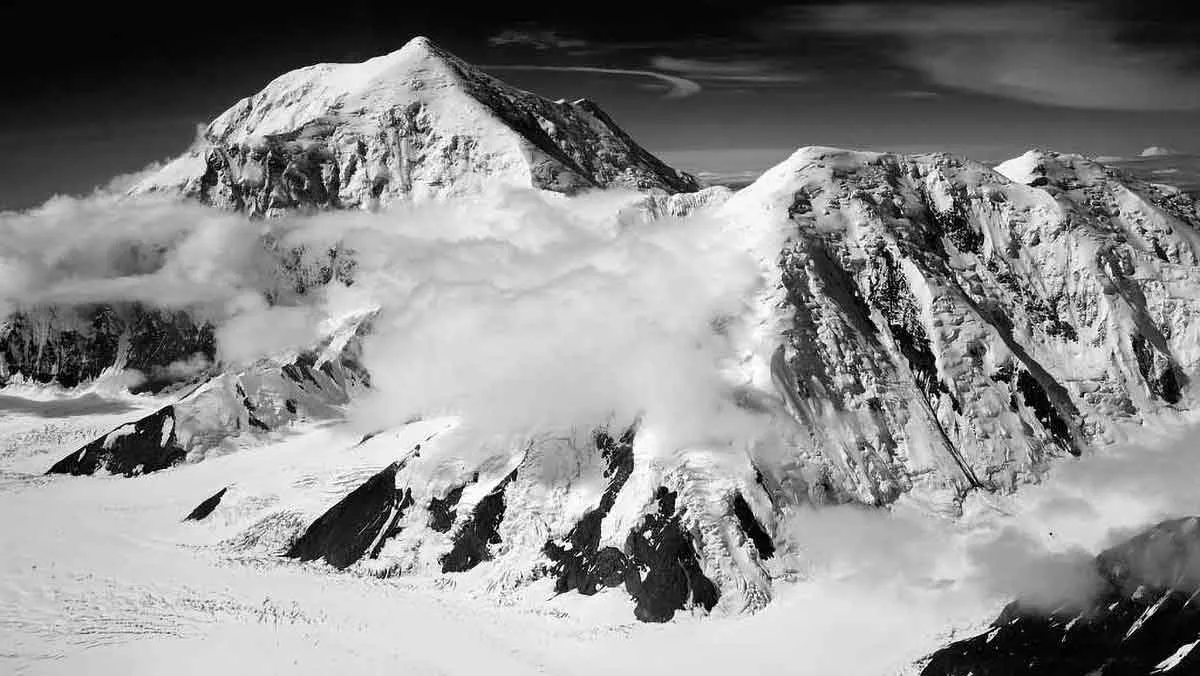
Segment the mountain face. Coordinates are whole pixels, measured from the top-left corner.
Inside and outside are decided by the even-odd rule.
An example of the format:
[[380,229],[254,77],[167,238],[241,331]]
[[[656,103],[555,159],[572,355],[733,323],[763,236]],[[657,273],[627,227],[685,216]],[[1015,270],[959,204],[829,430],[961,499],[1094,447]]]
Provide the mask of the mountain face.
[[[949,155],[905,156],[804,148],[723,205],[724,216],[756,239],[770,284],[759,305],[771,330],[764,343],[747,346],[758,364],[751,376],[762,391],[773,387],[801,428],[803,462],[822,467],[821,479],[791,489],[881,504],[914,487],[952,499],[970,488],[1005,489],[1039,473],[1053,456],[1081,453],[1111,438],[1113,423],[1188,404],[1187,386],[1196,376],[1200,302],[1196,205],[1183,195],[1125,178],[1081,157],[1033,152],[993,170]],[[784,481],[785,468],[762,468],[769,480]]]
[[638,145],[591,101],[556,102],[510,87],[465,63],[423,38],[415,38],[396,52],[357,64],[322,64],[296,70],[277,78],[258,94],[240,101],[212,122],[194,148],[136,186],[134,192],[165,191],[182,194],[224,208],[264,215],[295,208],[368,208],[405,200],[442,198],[478,189],[483,180],[568,193],[594,187],[617,187],[672,193],[698,190],[695,178],[670,168]]
[[134,391],[157,390],[179,379],[179,371],[184,365],[210,363],[216,355],[213,326],[183,311],[158,309],[135,303],[117,303],[108,305],[48,306],[26,309],[0,319],[0,385],[15,377],[45,383],[54,382],[68,388],[97,378],[107,369],[134,369],[145,375],[145,381],[133,387]]
[[[1199,213],[1188,196],[1126,176],[1078,156],[1035,151],[994,169],[949,155],[897,155],[805,147],[737,193],[717,188],[693,192],[695,182],[655,161],[588,103],[555,103],[506,87],[419,39],[393,54],[352,66],[316,66],[286,75],[216,119],[197,148],[145,180],[134,192],[170,191],[259,217],[289,209],[368,208],[406,200],[449,198],[479,188],[479,178],[567,193],[592,186],[629,186],[650,192],[636,207],[644,220],[705,209],[758,258],[763,284],[744,314],[724,323],[741,353],[727,375],[738,389],[738,404],[766,416],[780,443],[747,449],[664,448],[637,420],[595,421],[594,428],[483,442],[459,431],[455,420],[425,420],[365,441],[359,484],[321,480],[324,511],[273,505],[247,485],[213,486],[195,512],[241,529],[229,537],[238,549],[350,567],[381,576],[469,574],[483,589],[504,591],[549,578],[559,593],[625,590],[642,621],[668,621],[681,611],[734,613],[762,608],[772,597],[772,567],[783,519],[799,505],[847,502],[885,505],[910,492],[952,514],[971,490],[1005,491],[1039,476],[1055,456],[1080,455],[1115,438],[1114,421],[1147,420],[1161,411],[1189,407],[1200,354]],[[52,472],[138,474],[205,458],[209,450],[246,444],[299,420],[328,418],[370,381],[355,358],[359,338],[370,328],[364,316],[331,327],[326,345],[215,376],[170,406],[94,441],[56,464]],[[387,447],[422,425],[438,430],[416,449]],[[353,264],[331,262],[299,286],[353,273]]]
[[1103,674],[1107,676],[1154,674],[1190,674],[1200,672],[1200,608],[1194,602],[1200,590],[1200,518],[1191,517],[1164,522],[1098,556],[1094,565],[1102,584],[1098,593],[1081,608],[1060,608],[1048,613],[1019,599],[1008,605],[985,633],[947,645],[926,659],[922,676],[989,676],[1005,674],[1056,675]]

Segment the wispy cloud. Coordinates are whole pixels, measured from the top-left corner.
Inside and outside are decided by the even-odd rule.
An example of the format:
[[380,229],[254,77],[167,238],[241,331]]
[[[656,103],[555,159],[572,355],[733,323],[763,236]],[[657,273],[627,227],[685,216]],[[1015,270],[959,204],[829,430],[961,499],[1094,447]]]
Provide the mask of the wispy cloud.
[[873,1],[805,8],[791,14],[793,30],[876,40],[896,40],[897,49],[884,52],[941,86],[1048,105],[1110,110],[1200,110],[1200,72],[1188,65],[1189,55],[1172,48],[1143,41],[1137,45],[1119,40],[1119,24],[1096,11],[1091,5],[1077,3],[1061,5],[1025,2],[996,5],[899,4]]
[[655,56],[650,63],[655,69],[673,72],[703,82],[731,83],[747,86],[760,85],[786,85],[807,82],[813,79],[811,74],[791,69],[772,61],[752,59],[712,59],[680,58],[668,56]]
[[578,72],[650,78],[658,81],[666,86],[665,98],[685,98],[700,93],[702,89],[701,85],[694,81],[680,76],[649,70],[614,68],[586,66],[568,66],[518,64],[514,65],[490,65],[482,67],[487,70],[570,72]]

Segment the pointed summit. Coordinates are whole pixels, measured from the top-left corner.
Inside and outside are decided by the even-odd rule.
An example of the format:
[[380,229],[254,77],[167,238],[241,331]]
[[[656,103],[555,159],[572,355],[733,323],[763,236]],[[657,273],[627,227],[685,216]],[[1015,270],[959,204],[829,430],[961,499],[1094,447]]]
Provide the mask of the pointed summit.
[[360,208],[400,201],[439,198],[475,191],[492,182],[564,192],[611,186],[661,193],[691,192],[699,188],[692,177],[671,169],[640,146],[592,102],[557,103],[507,85],[445,51],[426,38],[417,36],[396,51],[355,64],[316,64],[281,75],[256,94],[241,100],[209,124],[197,145],[134,188],[133,192],[172,191],[222,207],[261,215],[294,208]]

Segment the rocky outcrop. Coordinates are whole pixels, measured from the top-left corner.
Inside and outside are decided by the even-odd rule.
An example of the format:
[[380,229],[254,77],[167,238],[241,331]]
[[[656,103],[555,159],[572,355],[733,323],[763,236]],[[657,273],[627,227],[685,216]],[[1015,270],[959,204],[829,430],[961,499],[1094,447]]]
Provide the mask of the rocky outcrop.
[[588,511],[561,541],[552,541],[545,544],[544,553],[553,562],[552,573],[555,577],[555,592],[562,593],[573,590],[585,595],[592,595],[604,587],[613,587],[623,583],[629,566],[626,553],[614,547],[600,548],[603,520],[611,511],[621,490],[633,472],[633,449],[634,430],[630,428],[617,440],[605,431],[596,432],[595,443],[605,462],[604,478],[608,481],[599,503],[595,509]]
[[399,460],[373,476],[314,521],[286,553],[287,557],[307,561],[322,559],[335,568],[344,569],[366,555],[376,553],[384,537],[396,535],[395,524],[413,503],[410,491],[397,489],[396,474],[402,464]]
[[177,416],[174,406],[167,406],[135,422],[117,428],[58,461],[46,473],[54,474],[89,475],[101,471],[130,477],[167,468],[183,460],[186,455],[176,430]]
[[505,491],[516,478],[517,470],[515,469],[506,476],[486,495],[474,507],[466,521],[454,532],[452,548],[440,559],[442,573],[462,572],[472,569],[481,562],[491,559],[490,545],[499,544],[501,540],[498,530],[504,518],[506,506],[505,499]]
[[183,194],[223,208],[264,216],[290,209],[377,207],[398,201],[448,197],[475,191],[490,182],[569,193],[588,188],[617,187],[670,193],[699,190],[695,178],[664,165],[619,128],[608,115],[591,101],[551,101],[507,85],[456,58],[424,38],[415,38],[396,52],[357,64],[321,64],[286,73],[257,94],[238,102],[209,125],[194,148],[136,186],[133,193],[160,191]]
[[645,516],[641,522],[627,537],[625,548],[630,564],[626,571],[625,581],[626,589],[636,601],[635,617],[644,622],[666,622],[672,619],[676,611],[693,606],[701,607],[708,611],[713,609],[720,595],[719,589],[702,571],[691,536],[683,526],[682,513],[676,509],[676,494],[664,487],[660,487],[655,495],[657,511]]
[[207,518],[219,505],[222,499],[228,490],[227,486],[200,503],[184,518],[184,521],[201,521]]
[[1006,674],[1079,676],[1090,675],[1195,674],[1200,668],[1200,606],[1195,602],[1200,589],[1200,518],[1194,517],[1163,522],[1125,543],[1101,553],[1094,562],[1101,584],[1099,591],[1080,608],[1071,603],[1047,613],[1041,605],[1018,600],[1008,605],[985,633],[943,647],[925,660],[922,676],[995,676]]

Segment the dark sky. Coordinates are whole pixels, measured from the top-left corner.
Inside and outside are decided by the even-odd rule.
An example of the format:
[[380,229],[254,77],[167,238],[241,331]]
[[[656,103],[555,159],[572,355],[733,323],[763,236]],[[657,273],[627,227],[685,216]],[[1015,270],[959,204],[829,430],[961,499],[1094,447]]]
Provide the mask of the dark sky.
[[[5,64],[0,101],[0,208],[27,208],[55,193],[79,193],[186,149],[199,126],[287,70],[322,61],[358,61],[396,49],[419,33],[515,85],[552,97],[594,98],[647,147],[685,169],[726,173],[760,170],[802,145],[819,144],[900,150],[947,149],[987,161],[1003,159],[1033,146],[1106,155],[1132,155],[1151,144],[1200,153],[1200,18],[1189,2],[1146,0],[1068,2],[892,2],[493,3],[484,9],[459,3],[392,3],[373,9],[362,3],[191,3],[186,7],[124,5],[75,9],[49,2],[10,3],[0,10],[0,52]],[[636,73],[587,73],[573,68],[640,71]]]

